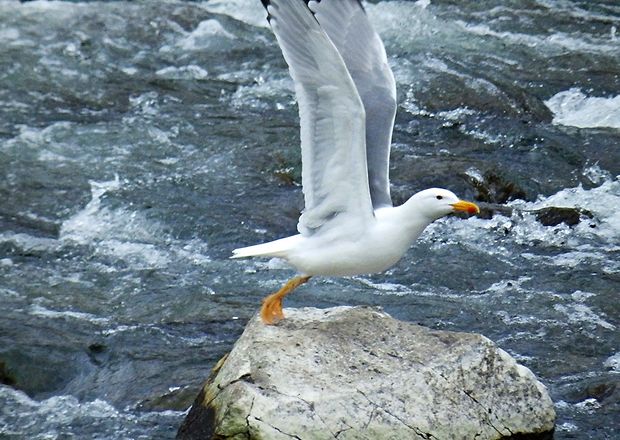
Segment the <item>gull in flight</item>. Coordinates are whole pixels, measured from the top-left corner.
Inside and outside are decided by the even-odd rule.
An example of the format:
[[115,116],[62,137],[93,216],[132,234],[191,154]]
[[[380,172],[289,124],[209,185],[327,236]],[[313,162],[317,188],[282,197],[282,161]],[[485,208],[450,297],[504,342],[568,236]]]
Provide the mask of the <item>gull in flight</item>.
[[446,189],[433,188],[418,192],[400,206],[392,206],[389,184],[389,154],[396,109],[396,87],[382,41],[371,25],[359,0],[326,0],[306,2],[302,0],[261,0],[268,11],[268,19],[293,79],[299,108],[302,158],[302,180],[305,208],[298,222],[299,234],[262,244],[235,249],[232,258],[261,256],[283,258],[301,274],[289,280],[280,290],[264,298],[260,314],[264,323],[271,324],[283,319],[282,301],[285,296],[315,275],[332,276],[349,276],[382,272],[396,263],[430,223],[448,214],[458,211],[474,214],[480,211],[474,203],[463,201]]

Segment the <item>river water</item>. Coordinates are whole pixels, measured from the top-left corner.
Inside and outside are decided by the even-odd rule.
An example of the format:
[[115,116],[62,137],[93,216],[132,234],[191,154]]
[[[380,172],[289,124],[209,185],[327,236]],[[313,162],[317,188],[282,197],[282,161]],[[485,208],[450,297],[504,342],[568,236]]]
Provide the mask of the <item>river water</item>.
[[[231,249],[293,234],[302,201],[299,180],[298,120],[291,80],[258,0],[213,0],[202,2],[23,2],[0,1],[0,371],[0,439],[172,439],[210,366],[230,349],[263,298],[294,273],[277,261],[228,261]],[[483,333],[532,370],[549,389],[558,411],[556,439],[620,439],[620,300],[620,4],[612,0],[529,0],[461,2],[433,0],[416,2],[388,1],[367,4],[368,14],[384,40],[397,81],[399,105],[393,145],[391,173],[395,203],[430,185],[448,187],[461,196],[508,205],[490,218],[447,218],[435,223],[397,266],[384,274],[343,279],[316,279],[290,297],[287,307],[375,304],[398,318],[435,328]],[[577,225],[542,226],[531,211],[548,206],[576,207],[586,211]]]

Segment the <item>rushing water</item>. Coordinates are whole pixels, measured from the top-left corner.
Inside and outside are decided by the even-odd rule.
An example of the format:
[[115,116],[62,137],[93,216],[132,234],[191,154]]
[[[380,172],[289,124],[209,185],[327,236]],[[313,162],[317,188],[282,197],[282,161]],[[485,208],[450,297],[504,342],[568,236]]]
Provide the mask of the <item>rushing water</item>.
[[[293,274],[276,261],[228,261],[230,250],[293,233],[302,203],[299,181],[298,121],[291,81],[258,0],[213,0],[202,2],[20,2],[0,1],[0,368],[8,385],[0,387],[0,439],[129,439],[172,438],[198,388],[214,362],[229,350],[264,296]],[[378,305],[398,318],[436,328],[484,333],[528,367],[548,386],[559,415],[555,439],[616,439],[620,430],[620,180],[620,5],[614,0],[529,0],[460,2],[435,0],[414,2],[392,1],[367,4],[367,11],[384,39],[398,86],[399,105],[392,156],[392,192],[397,203],[413,192],[432,185],[448,187],[466,198],[480,197],[510,206],[513,211],[488,218],[448,218],[433,224],[414,248],[389,273],[345,279],[316,279],[290,297],[288,306]],[[588,211],[577,225],[542,226],[531,211],[546,206],[578,207]]]

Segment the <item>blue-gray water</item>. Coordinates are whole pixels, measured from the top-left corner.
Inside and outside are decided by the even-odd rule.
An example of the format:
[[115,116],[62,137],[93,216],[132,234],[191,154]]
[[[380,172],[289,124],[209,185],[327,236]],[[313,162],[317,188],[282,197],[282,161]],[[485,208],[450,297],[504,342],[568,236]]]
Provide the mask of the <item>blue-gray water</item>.
[[[291,81],[258,0],[188,2],[0,2],[0,360],[12,386],[0,386],[0,439],[131,439],[172,438],[199,386],[216,360],[229,350],[264,296],[294,273],[274,261],[228,261],[230,250],[293,233],[302,200],[299,185],[298,122]],[[436,328],[484,333],[533,371],[550,390],[559,416],[555,439],[616,439],[620,428],[620,260],[620,5],[615,1],[541,0],[460,2],[433,0],[426,2],[389,1],[367,4],[367,11],[384,40],[398,84],[399,102],[391,166],[394,201],[401,202],[412,192],[433,185],[448,187],[467,199],[478,195],[471,182],[481,178],[497,189],[513,183],[513,215],[466,219],[447,218],[436,223],[397,266],[385,274],[347,279],[317,279],[290,296],[287,306],[379,305],[398,318]],[[584,208],[592,215],[575,226],[542,226],[528,210],[552,205]]]

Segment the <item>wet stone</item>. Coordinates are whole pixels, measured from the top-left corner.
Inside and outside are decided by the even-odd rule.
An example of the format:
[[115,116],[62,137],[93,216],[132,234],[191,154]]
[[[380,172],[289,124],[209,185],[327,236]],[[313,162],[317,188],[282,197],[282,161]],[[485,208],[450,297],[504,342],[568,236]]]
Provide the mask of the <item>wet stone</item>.
[[592,218],[593,216],[590,212],[578,208],[566,207],[547,207],[535,211],[536,219],[545,226],[555,226],[564,223],[569,226],[574,226],[581,222],[582,217]]
[[285,309],[287,318],[277,326],[266,326],[256,317],[252,319],[230,353],[218,363],[194,403],[176,438],[184,440],[195,439],[389,439],[421,438],[434,439],[550,439],[555,420],[553,404],[545,388],[530,371],[485,337],[477,334],[438,331],[396,320],[379,310],[367,307],[338,307],[329,309]]
[[487,171],[481,178],[473,176],[468,176],[468,180],[477,192],[475,198],[478,201],[503,204],[511,200],[520,199],[527,200],[527,193],[518,184],[512,181],[498,172],[492,171]]
[[169,392],[160,395],[156,394],[146,399],[138,404],[138,409],[142,411],[162,411],[166,410],[181,411],[185,411],[190,406],[194,399],[196,394],[196,387],[180,387],[178,388],[169,390]]
[[602,405],[616,405],[620,404],[620,379],[617,378],[613,377],[603,377],[594,379],[584,387],[576,391],[569,396],[571,400],[576,403],[585,401],[589,399],[594,399]]

